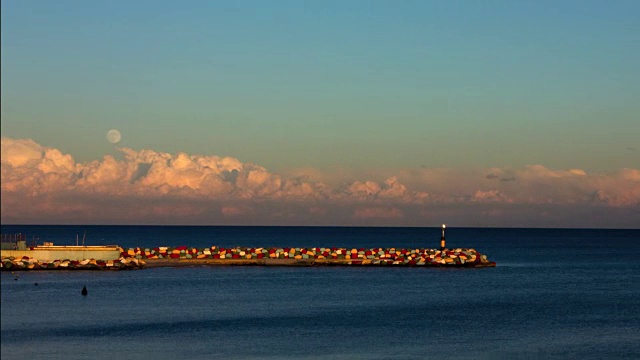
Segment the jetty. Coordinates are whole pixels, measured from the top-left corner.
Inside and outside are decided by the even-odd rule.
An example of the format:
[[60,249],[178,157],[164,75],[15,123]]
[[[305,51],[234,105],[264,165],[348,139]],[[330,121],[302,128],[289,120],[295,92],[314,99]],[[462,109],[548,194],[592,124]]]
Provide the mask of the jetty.
[[473,249],[466,249],[460,248],[443,250],[418,248],[413,249],[399,248],[326,248],[322,247],[308,248],[287,247],[277,248],[255,248],[237,247],[227,248],[214,246],[202,249],[181,246],[174,248],[163,247],[153,248],[130,248],[123,252],[122,257],[136,258],[145,261],[147,267],[168,266],[187,266],[210,265],[215,266],[252,265],[275,266],[413,266],[440,267],[495,267],[495,263],[488,260],[486,256]]
[[93,258],[81,260],[58,259],[54,260],[43,260],[24,256],[19,258],[9,257],[2,257],[0,261],[0,271],[11,271],[36,270],[130,270],[141,269],[145,267],[145,263],[136,259],[126,259],[122,258],[114,260],[97,260]]
[[139,269],[153,267],[218,266],[380,266],[413,267],[474,268],[496,267],[496,263],[488,260],[487,256],[472,248],[447,248],[443,226],[439,249],[421,248],[393,248],[295,247],[217,247],[197,248],[188,246],[143,248],[139,247],[124,249],[118,246],[55,246],[50,243],[40,246],[18,249],[2,250],[0,265],[0,270],[50,270],[61,269],[70,270],[79,269],[106,270]]
[[93,258],[81,260],[72,260],[63,258],[49,259],[38,259],[27,256],[16,257],[3,255],[0,264],[0,270],[106,270],[118,270],[139,269],[153,267],[218,266],[385,266],[467,268],[495,267],[496,263],[488,260],[486,256],[473,249],[458,248],[441,250],[437,249],[375,248],[326,248],[322,247],[308,248],[258,248],[236,247],[229,248],[213,246],[201,249],[183,246],[172,248],[168,247],[120,249],[119,258],[111,260],[97,260]]
[[144,248],[129,248],[121,254],[122,258],[132,258],[144,260],[146,267],[210,266],[370,266],[443,267],[481,268],[486,267],[495,267],[496,263],[488,260],[487,256],[471,248],[460,248],[450,249],[446,248],[445,230],[446,225],[442,224],[441,249],[417,248],[360,248],[316,247],[307,248],[295,247],[264,248],[232,247],[227,248],[214,246],[207,248],[198,248],[183,246],[172,248],[166,247]]

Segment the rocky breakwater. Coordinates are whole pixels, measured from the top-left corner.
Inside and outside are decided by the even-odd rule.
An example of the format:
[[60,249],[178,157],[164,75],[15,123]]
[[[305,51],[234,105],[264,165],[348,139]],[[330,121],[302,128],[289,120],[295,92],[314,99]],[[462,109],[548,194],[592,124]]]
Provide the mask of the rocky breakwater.
[[87,259],[79,261],[66,259],[50,261],[41,261],[25,256],[20,258],[6,257],[2,258],[0,262],[0,271],[6,271],[29,270],[131,270],[144,268],[145,262],[141,260],[133,258],[126,258],[122,257],[116,260],[107,260],[107,261],[92,259]]
[[322,247],[310,248],[254,248],[240,247],[226,248],[214,246],[202,249],[180,246],[181,247],[131,248],[123,251],[122,258],[136,258],[145,259],[148,266],[212,265],[267,265],[300,266],[335,265],[386,266],[462,267],[495,267],[495,263],[488,260],[486,256],[473,249],[467,249],[461,248],[441,250],[432,249],[368,248],[326,248]]

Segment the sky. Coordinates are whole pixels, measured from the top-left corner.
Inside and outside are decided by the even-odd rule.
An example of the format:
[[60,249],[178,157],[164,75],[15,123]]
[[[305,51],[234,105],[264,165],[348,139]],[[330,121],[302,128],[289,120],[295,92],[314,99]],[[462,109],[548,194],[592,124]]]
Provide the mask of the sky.
[[[319,225],[360,226],[464,226],[640,228],[640,26],[638,1],[237,1],[81,1],[9,0],[1,2],[1,45],[2,223],[76,224]],[[118,130],[122,138],[117,142],[107,139],[108,130]]]

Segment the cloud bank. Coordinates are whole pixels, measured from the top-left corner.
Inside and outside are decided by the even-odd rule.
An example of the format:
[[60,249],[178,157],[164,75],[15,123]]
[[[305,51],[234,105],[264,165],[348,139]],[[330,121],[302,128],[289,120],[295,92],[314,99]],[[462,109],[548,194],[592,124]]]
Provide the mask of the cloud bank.
[[471,170],[428,168],[397,170],[377,178],[353,179],[356,174],[334,174],[310,168],[295,171],[289,176],[271,173],[263,167],[234,158],[118,148],[120,157],[106,156],[101,160],[78,164],[70,155],[31,140],[2,137],[1,142],[1,223],[32,224],[174,224],[225,225],[298,225],[435,226],[443,222],[458,226],[580,227],[640,228],[640,170],[627,168],[606,174],[591,174],[579,169],[555,170],[537,164],[515,169],[494,168]]

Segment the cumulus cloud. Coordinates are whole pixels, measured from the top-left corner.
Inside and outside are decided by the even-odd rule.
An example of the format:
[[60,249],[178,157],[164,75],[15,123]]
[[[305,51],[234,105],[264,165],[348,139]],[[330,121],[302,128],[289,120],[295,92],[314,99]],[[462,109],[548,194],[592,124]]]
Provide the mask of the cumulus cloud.
[[472,197],[471,201],[480,202],[503,202],[508,203],[512,201],[506,196],[499,191],[495,190],[484,191],[478,190]]
[[380,185],[375,182],[371,181],[359,182],[361,181],[356,181],[349,186],[348,190],[350,195],[354,195],[360,197],[369,197],[377,195],[381,190]]
[[407,187],[398,181],[397,177],[393,176],[380,183],[372,180],[362,181],[354,181],[347,187],[346,194],[346,199],[353,200],[358,200],[368,202],[381,202],[392,201],[401,203],[420,202],[424,202],[428,197],[428,193],[424,192],[414,192],[408,191]]
[[[640,170],[629,168],[606,174],[589,173],[581,169],[551,169],[541,165],[532,165],[517,169],[470,169],[426,168],[398,170],[385,176],[344,181],[357,175],[340,172],[339,176],[310,168],[294,170],[280,174],[273,173],[261,166],[230,157],[167,153],[146,149],[120,148],[121,159],[110,156],[91,162],[76,162],[71,155],[30,140],[3,137],[1,164],[2,222],[112,223],[255,224],[323,225],[380,224],[381,220],[397,221],[384,224],[423,225],[431,221],[437,224],[449,217],[465,218],[468,225],[491,225],[493,221],[516,216],[535,218],[542,226],[553,223],[554,209],[573,209],[575,214],[589,210],[605,223],[616,209],[619,226],[638,225],[632,220],[640,211]],[[575,224],[592,224],[588,218]],[[515,219],[501,225],[518,224]]]
[[40,162],[44,155],[44,148],[32,140],[30,139],[18,139],[2,138],[1,144],[0,146],[2,155],[1,159],[2,163],[18,168],[34,164]]

